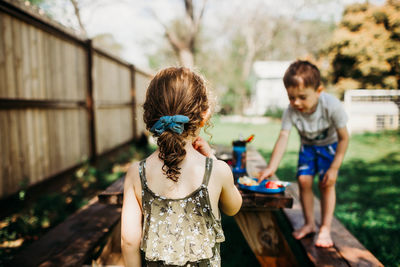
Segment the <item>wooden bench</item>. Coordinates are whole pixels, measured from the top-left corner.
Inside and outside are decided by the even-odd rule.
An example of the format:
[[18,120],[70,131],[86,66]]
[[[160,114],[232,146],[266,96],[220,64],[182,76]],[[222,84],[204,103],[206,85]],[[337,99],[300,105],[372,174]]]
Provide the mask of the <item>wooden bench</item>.
[[[383,266],[383,264],[369,251],[346,229],[340,221],[333,217],[332,226],[332,238],[334,242],[334,247],[330,248],[319,248],[314,245],[316,235],[304,238],[299,241],[297,241],[304,250],[309,260],[316,266]],[[292,184],[286,190],[293,196],[294,204],[291,209],[284,209],[283,211],[292,227],[292,230],[300,228],[304,224],[304,220],[301,207],[297,182]],[[315,222],[317,227],[321,225],[320,216],[320,201],[314,196],[314,202]]]
[[8,266],[28,267],[65,266],[82,266],[96,254],[103,242],[105,243],[108,236],[115,227],[119,224],[121,211],[121,207],[116,205],[108,205],[100,203],[96,201],[67,218],[66,220],[52,229],[37,241],[33,243],[16,255]]

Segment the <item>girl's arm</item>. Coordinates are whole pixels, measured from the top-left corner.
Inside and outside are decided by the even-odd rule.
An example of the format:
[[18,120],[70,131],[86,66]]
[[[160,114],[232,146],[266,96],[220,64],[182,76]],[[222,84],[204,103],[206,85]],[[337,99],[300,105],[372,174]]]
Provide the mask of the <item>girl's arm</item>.
[[218,180],[222,182],[221,192],[220,196],[219,203],[220,208],[226,215],[231,216],[235,215],[239,210],[242,203],[242,199],[241,195],[238,190],[234,184],[234,179],[230,167],[224,162],[220,160],[217,160],[215,156],[212,152],[212,150],[208,143],[202,138],[198,136],[193,142],[192,144],[195,149],[206,157],[210,157],[214,159],[215,168],[212,169],[217,172]]
[[225,162],[218,160],[219,161],[214,161],[218,170],[218,176],[221,182],[222,182],[222,186],[219,203],[220,208],[226,215],[231,216],[235,215],[239,211],[242,204],[242,197],[236,186],[234,184],[234,180],[231,169]]
[[121,219],[121,245],[125,266],[141,266],[140,247],[142,228],[142,213],[140,205],[135,193],[135,185],[140,187],[140,181],[138,171],[138,165],[136,162],[129,170],[125,178],[124,189],[124,195]]

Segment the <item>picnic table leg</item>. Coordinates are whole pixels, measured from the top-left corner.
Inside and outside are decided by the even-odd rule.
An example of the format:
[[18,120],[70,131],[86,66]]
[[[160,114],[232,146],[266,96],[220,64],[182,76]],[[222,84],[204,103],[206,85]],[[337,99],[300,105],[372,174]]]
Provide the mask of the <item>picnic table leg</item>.
[[295,258],[278,226],[273,214],[271,210],[241,210],[234,218],[249,245],[259,262],[261,266],[267,266],[271,267],[276,266],[298,266]]

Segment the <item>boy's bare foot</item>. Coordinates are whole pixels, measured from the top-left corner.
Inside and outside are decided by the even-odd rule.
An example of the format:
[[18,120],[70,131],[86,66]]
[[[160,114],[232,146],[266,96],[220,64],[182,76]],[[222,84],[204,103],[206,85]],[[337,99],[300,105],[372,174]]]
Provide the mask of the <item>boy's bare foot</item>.
[[330,229],[325,228],[321,227],[319,232],[318,235],[317,239],[315,243],[315,246],[323,248],[328,248],[333,246],[334,244],[331,237],[330,230]]
[[313,225],[303,225],[301,228],[293,232],[292,234],[295,239],[299,240],[311,234],[314,234],[315,232],[315,226]]

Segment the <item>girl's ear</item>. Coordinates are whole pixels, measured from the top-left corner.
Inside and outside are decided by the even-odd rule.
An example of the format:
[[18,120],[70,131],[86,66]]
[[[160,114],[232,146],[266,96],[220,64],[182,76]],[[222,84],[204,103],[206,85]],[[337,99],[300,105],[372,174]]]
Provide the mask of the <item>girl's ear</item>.
[[199,125],[200,127],[204,127],[205,123],[209,120],[211,116],[211,111],[209,107],[206,111],[202,112],[201,117],[202,115],[202,120]]

